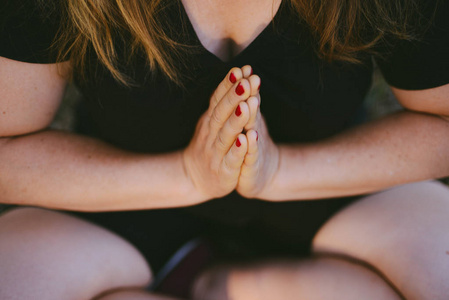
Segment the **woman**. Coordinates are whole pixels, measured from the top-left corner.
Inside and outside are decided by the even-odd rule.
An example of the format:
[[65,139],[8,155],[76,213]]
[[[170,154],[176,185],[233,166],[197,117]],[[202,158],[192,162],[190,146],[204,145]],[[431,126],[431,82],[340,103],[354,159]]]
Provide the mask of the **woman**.
[[[73,211],[72,215],[38,208],[17,208],[0,216],[0,299],[165,299],[142,291],[172,253],[187,240],[200,235],[221,237],[215,241],[223,253],[232,259],[304,255],[310,251],[320,256],[291,263],[206,272],[197,282],[195,298],[275,299],[445,299],[449,293],[446,275],[449,270],[448,239],[449,190],[437,182],[418,182],[449,175],[448,145],[449,79],[447,2],[421,1],[377,1],[368,5],[361,1],[261,1],[103,1],[81,0],[61,1],[56,5],[31,0],[2,3],[0,61],[1,119],[0,174],[1,202]],[[353,127],[370,84],[373,55],[405,110],[377,121]],[[86,98],[80,111],[79,134],[47,130],[57,108],[70,73]],[[231,242],[239,250],[222,249]]]

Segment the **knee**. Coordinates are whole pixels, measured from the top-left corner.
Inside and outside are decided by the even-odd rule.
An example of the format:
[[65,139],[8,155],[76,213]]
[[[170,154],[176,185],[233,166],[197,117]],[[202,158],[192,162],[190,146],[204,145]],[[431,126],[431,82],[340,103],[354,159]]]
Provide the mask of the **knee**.
[[204,300],[211,299],[220,300],[237,299],[235,298],[229,298],[228,293],[228,278],[230,271],[229,269],[223,266],[224,267],[217,267],[207,270],[201,274],[195,281],[192,288],[192,298],[199,300]]
[[446,299],[449,294],[449,283],[446,278],[449,271],[449,217],[449,190],[440,184],[433,182],[424,182],[404,186],[370,196],[341,212],[321,229],[314,241],[314,251],[319,252],[326,252],[335,253],[355,258],[368,263],[381,272],[402,292],[407,299]]
[[261,296],[261,287],[259,283],[262,276],[260,269],[249,267],[224,266],[217,266],[204,272],[195,280],[192,291],[192,298],[200,300],[214,299],[221,300],[227,300],[231,299],[236,300],[254,300],[269,299]]
[[14,298],[21,294],[23,299],[31,298],[35,295],[42,294],[42,290],[46,291],[45,299],[89,299],[107,289],[128,286],[143,286],[149,282],[151,275],[150,270],[142,256],[128,243],[104,229],[65,214],[34,208],[20,208],[6,213],[0,219],[0,283],[0,299]]
[[[427,299],[443,300],[448,298],[449,292],[449,282],[446,277],[449,272],[449,253],[448,255],[449,236],[446,232],[442,232],[441,229],[435,230],[428,228],[428,231],[417,230],[408,234],[396,232],[385,243],[366,245],[364,249],[366,251],[361,256],[363,260],[367,262],[382,273],[402,292],[406,299],[410,300]],[[352,253],[354,256],[361,255],[355,249]]]

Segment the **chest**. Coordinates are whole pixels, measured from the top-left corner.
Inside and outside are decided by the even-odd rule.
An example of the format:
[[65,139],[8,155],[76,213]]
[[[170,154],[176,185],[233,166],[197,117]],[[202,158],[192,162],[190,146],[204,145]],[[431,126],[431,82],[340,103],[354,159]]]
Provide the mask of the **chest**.
[[237,55],[250,45],[272,20],[280,6],[282,0],[219,0],[215,1],[207,0],[182,0],[182,4],[193,27],[199,40],[205,49],[212,53],[223,61],[228,61]]
[[[370,84],[372,67],[369,59],[362,65],[329,64],[320,60],[311,46],[312,42],[307,28],[297,21],[288,6],[282,5],[276,15],[272,26],[259,23],[261,33],[243,35],[232,26],[228,28],[221,22],[214,23],[220,30],[196,27],[213,35],[217,33],[217,40],[231,39],[235,42],[246,37],[246,46],[242,43],[244,51],[225,62],[209,49],[204,50],[199,47],[198,42],[204,43],[208,40],[196,38],[200,32],[185,22],[195,20],[183,12],[183,7],[171,6],[172,11],[168,11],[168,15],[172,17],[169,21],[182,31],[187,41],[200,51],[192,53],[191,77],[186,82],[185,89],[168,85],[166,79],[158,73],[149,73],[143,56],[137,60],[127,75],[134,76],[139,84],[133,89],[121,86],[107,73],[97,81],[81,86],[83,91],[92,121],[95,135],[113,144],[133,151],[154,152],[164,152],[182,149],[188,144],[194,132],[198,120],[207,108],[210,95],[231,67],[249,64],[261,78],[263,83],[261,90],[262,101],[261,111],[265,118],[272,138],[277,142],[285,143],[310,141],[327,137],[345,128],[350,124]],[[237,20],[238,28],[244,28],[240,15],[232,17]],[[97,61],[93,59],[91,66],[97,65]],[[222,19],[231,20],[231,15]],[[271,15],[267,22],[271,21]]]

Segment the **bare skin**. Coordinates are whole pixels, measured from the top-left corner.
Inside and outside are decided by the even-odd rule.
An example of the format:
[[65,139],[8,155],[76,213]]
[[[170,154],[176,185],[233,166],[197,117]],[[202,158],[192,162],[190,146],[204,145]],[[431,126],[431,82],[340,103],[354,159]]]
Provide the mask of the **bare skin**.
[[[45,130],[52,119],[66,82],[58,76],[57,66],[27,64],[0,57],[0,88],[5,113],[1,119],[0,137],[0,195],[3,203],[34,205],[68,210],[99,211],[177,207],[195,204],[230,193],[235,188],[240,172],[240,167],[246,152],[246,140],[241,138],[241,147],[232,146],[248,121],[249,109],[245,102],[241,103],[242,115],[238,118],[233,117],[227,122],[239,103],[257,92],[251,90],[249,81],[242,77],[242,73],[235,71],[236,84],[229,83],[229,73],[211,98],[211,105],[199,122],[194,139],[186,150],[159,155],[144,155],[127,152],[110,146],[100,141],[66,132]],[[27,102],[39,103],[41,97],[49,98],[32,112],[22,108]],[[236,94],[236,88],[239,84],[243,91],[241,95]],[[27,72],[28,80],[20,80],[23,72]],[[205,141],[209,147],[202,147]]]
[[[161,188],[157,186],[158,177],[162,185],[167,184],[160,172],[166,172],[166,180],[176,178],[179,168],[184,169],[184,180],[188,182],[194,194],[200,201],[225,195],[235,188],[247,149],[246,140],[241,132],[250,119],[250,110],[245,101],[249,96],[258,96],[258,90],[250,86],[251,81],[261,84],[257,76],[244,77],[241,68],[232,68],[211,97],[210,107],[199,121],[196,134],[187,149],[178,155],[177,159],[132,154],[116,149],[97,141],[67,133],[51,131],[39,131],[23,136],[3,138],[1,152],[3,167],[9,172],[2,172],[2,182],[10,182],[2,187],[2,198],[8,203],[30,204],[68,209],[91,210],[109,210],[176,206],[187,205],[185,197],[180,197],[173,202],[163,193],[148,198],[155,201],[150,203],[130,194],[130,198],[112,194],[121,191],[112,185],[122,186],[126,180],[134,180],[125,171],[153,171],[154,181],[145,182],[146,194]],[[57,213],[33,209],[18,209],[1,217],[2,225],[1,244],[6,247],[0,249],[1,256],[2,270],[11,270],[0,275],[0,299],[11,299],[19,294],[24,299],[30,299],[50,282],[59,287],[39,295],[46,299],[60,299],[70,297],[74,299],[89,299],[113,289],[147,285],[150,281],[151,271],[134,247],[115,235],[86,222]],[[0,58],[6,68],[12,67],[11,72],[2,72],[3,76],[13,76],[29,65]],[[116,251],[110,259],[102,250],[89,247],[89,243],[106,246]],[[9,105],[8,116],[22,113],[18,101]],[[29,272],[29,265],[39,271],[39,266],[46,266],[52,271],[39,274],[40,280],[36,280],[37,273]],[[61,270],[55,271],[57,266],[67,266],[66,259],[72,260],[73,269],[66,274]],[[25,288],[14,284],[17,280],[16,276],[25,277],[29,280]],[[55,67],[43,66],[30,77],[36,76],[35,81],[41,71],[56,71]],[[88,248],[99,256],[84,260]],[[52,254],[45,245],[52,245],[61,255]],[[99,267],[104,259],[111,269],[105,270]],[[78,279],[77,283],[71,283],[72,290],[68,290],[65,282]],[[23,119],[37,126],[41,119]],[[13,132],[14,126],[4,128],[3,135]],[[86,234],[80,241],[75,238],[78,232]],[[49,101],[48,109],[55,111],[53,102]],[[103,281],[92,280],[95,276],[103,277]],[[235,78],[235,84],[230,81],[231,72]],[[132,161],[143,165],[136,169]],[[3,98],[9,100],[14,96],[14,87],[10,97]],[[101,276],[101,272],[107,272],[110,276]],[[27,246],[21,243],[22,238],[27,241]],[[23,247],[34,250],[24,252]],[[240,112],[238,116],[235,112],[238,106]],[[36,176],[45,171],[46,176]],[[122,199],[133,199],[124,203]],[[8,117],[1,121],[8,122]],[[132,191],[133,186],[126,186]],[[29,263],[23,264],[25,258]],[[21,130],[19,125],[15,131]],[[153,295],[151,299],[159,299]],[[71,200],[78,198],[82,201]],[[118,179],[120,184],[114,182]]]
[[[441,299],[445,299],[449,291],[449,286],[443,275],[449,271],[449,261],[446,256],[449,239],[445,229],[449,226],[446,216],[449,211],[449,189],[443,185],[432,182],[426,182],[406,185],[364,198],[360,202],[345,209],[329,221],[317,235],[314,244],[315,252],[321,254],[319,259],[288,264],[274,263],[246,269],[227,267],[223,270],[213,270],[200,276],[194,289],[194,299],[217,299],[217,289],[224,299],[271,299],[276,296],[285,299],[361,299]],[[362,178],[363,172],[356,164],[370,164],[370,151],[379,151],[381,146],[394,152],[398,138],[404,144],[410,141],[415,147],[406,152],[398,152],[415,158],[414,163],[404,166],[404,162],[385,155],[384,169],[398,171],[405,177],[394,177],[400,183],[424,178],[446,174],[447,165],[440,165],[446,148],[444,136],[448,126],[444,116],[435,117],[404,112],[364,126],[317,145],[289,147],[290,156],[283,156],[284,166],[280,165],[267,177],[274,156],[264,155],[272,147],[276,148],[269,137],[262,117],[257,115],[255,124],[246,134],[249,146],[237,189],[243,196],[263,198],[264,191],[277,188],[273,183],[275,176],[289,176],[282,183],[283,191],[277,190],[273,195],[280,197],[292,193],[292,199],[300,198],[305,192],[310,198],[351,194],[351,189],[362,192],[372,191],[379,184],[398,184],[389,176],[381,177],[383,170],[373,165],[369,166],[374,170],[380,170],[380,174],[372,173]],[[332,184],[332,178],[321,183],[321,189],[311,190],[297,190],[294,185],[300,186],[301,164],[292,164],[310,146],[309,158],[301,165],[306,167],[309,163],[318,163],[315,167],[319,172],[322,153],[341,164],[341,156],[352,160],[343,162],[346,167],[354,166],[354,174],[342,177],[333,173],[340,189],[328,191],[326,184]],[[312,282],[324,282],[334,272],[339,275],[338,280],[318,285],[306,284],[308,278]],[[436,93],[446,95],[444,87],[422,93],[429,96]],[[375,177],[369,185],[355,185],[354,181],[366,180],[371,176]],[[434,145],[432,157],[425,150],[428,144]],[[435,106],[441,108],[440,97],[434,97]],[[287,279],[304,281],[304,285],[293,284]],[[389,129],[388,136],[377,131],[384,127]],[[360,147],[360,155],[348,155],[347,151],[356,151]],[[222,283],[218,285],[215,279],[221,273]],[[320,171],[333,171],[324,164]],[[423,147],[416,145],[416,139],[421,139]],[[363,152],[367,143],[374,145]],[[429,170],[420,170],[423,165],[429,166]],[[416,273],[410,269],[418,268],[422,272]],[[263,189],[257,189],[258,183],[262,183]],[[358,289],[354,288],[354,282],[359,282]],[[250,192],[261,191],[256,196]],[[356,137],[369,135],[361,140]],[[381,163],[379,158],[372,163]],[[315,170],[310,167],[304,171]],[[431,127],[434,131],[429,135]]]
[[[224,196],[234,190],[239,179],[241,166],[248,148],[247,140],[242,132],[250,120],[251,112],[254,108],[245,101],[250,97],[256,98],[258,91],[257,87],[260,82],[259,76],[252,76],[248,78],[242,78],[244,72],[238,68],[233,68],[223,80],[211,97],[210,106],[207,112],[203,114],[197,126],[196,132],[190,144],[183,153],[183,162],[188,176],[197,190],[208,199]],[[236,82],[232,83],[230,79],[231,73],[236,77]],[[242,93],[239,97],[238,93]]]
[[[225,292],[211,295],[204,291],[212,292],[207,290],[206,276],[201,277],[194,289],[194,299],[201,300],[213,300],[244,299],[248,300],[289,299],[293,300],[308,299],[312,300],[325,299],[346,299],[350,300],[371,299],[399,300],[401,298],[392,287],[387,284],[377,273],[364,266],[340,258],[322,257],[317,257],[298,261],[280,261],[266,262],[256,265],[234,267],[224,266],[219,269],[215,269],[214,272],[224,272],[227,276],[227,282],[220,289],[224,288]],[[365,291],[373,291],[368,293]]]
[[5,300],[20,299],[78,299],[91,299],[104,292],[112,289],[136,287],[145,287],[151,280],[152,274],[148,265],[140,253],[128,242],[108,231],[92,224],[64,214],[35,208],[20,208],[8,212],[0,217],[0,266],[2,270],[0,274],[0,298]]
[[449,261],[448,254],[449,236],[447,230],[449,223],[447,216],[449,212],[449,188],[438,182],[423,182],[405,185],[366,197],[344,209],[328,221],[317,234],[313,242],[313,250],[315,257],[298,261],[261,263],[255,266],[222,266],[204,273],[197,280],[193,290],[194,299],[203,300],[246,300],[253,299],[262,300],[275,298],[292,300],[309,299],[405,299],[409,300],[430,299],[446,299],[449,292],[449,287],[445,275],[449,270]]
[[[65,82],[57,73],[55,66],[26,64],[0,58],[0,103],[4,110],[0,123],[0,194],[1,202],[88,211],[152,208],[191,205],[228,193],[236,187],[243,196],[260,198],[272,201],[329,197],[377,191],[402,183],[449,175],[447,155],[449,126],[446,120],[449,113],[449,85],[420,92],[394,90],[399,100],[408,111],[358,128],[329,140],[311,145],[277,146],[271,141],[253,96],[257,97],[246,67],[238,79],[246,91],[241,95],[232,94],[232,86],[225,79],[211,100],[210,108],[200,121],[196,136],[185,152],[157,156],[137,155],[116,149],[101,142],[67,133],[46,130],[60,101]],[[442,249],[448,242],[446,232],[434,228],[447,228],[446,217],[417,205],[408,206],[407,199],[413,199],[413,203],[424,201],[441,213],[447,209],[448,190],[431,184],[408,185],[404,194],[389,191],[363,200],[366,205],[350,207],[330,221],[317,236],[314,246],[317,252],[329,252],[360,259],[374,269],[382,271],[383,276],[367,271],[364,264],[354,266],[345,261],[323,260],[298,264],[298,270],[305,266],[315,274],[327,275],[336,270],[353,278],[379,284],[371,286],[365,282],[360,282],[361,293],[375,296],[379,289],[393,296],[407,295],[407,299],[441,299],[447,294],[446,274],[447,264],[434,264],[432,249]],[[11,299],[22,292],[22,299],[34,299],[37,290],[51,293],[46,299],[88,299],[99,296],[131,299],[144,296],[121,291],[114,295],[112,289],[144,286],[151,278],[150,268],[131,268],[141,264],[141,256],[126,242],[93,226],[52,212],[38,228],[36,221],[42,216],[41,210],[25,209],[24,213],[11,212],[1,217],[0,257],[12,256],[2,260],[2,270],[14,270],[1,273],[1,282],[21,282],[26,279],[31,284],[9,285],[0,287],[1,299]],[[234,49],[214,53],[225,60],[244,49],[272,17],[273,8],[267,15],[265,7],[276,7],[280,2],[233,1],[214,5],[209,1],[183,1],[196,30],[201,41],[211,53],[218,49]],[[111,265],[108,274],[119,275],[104,282],[88,281],[82,276],[89,266],[82,258],[76,268],[80,273],[65,272],[47,273],[49,280],[34,281],[42,266],[49,264],[61,267],[92,245],[101,246],[98,240],[118,249],[114,261],[132,263]],[[234,299],[249,299],[242,288],[247,290],[253,280],[268,272],[237,271],[237,282],[248,283],[240,287],[231,280],[227,289]],[[270,292],[277,291],[297,296],[278,280],[279,276],[296,277],[291,269],[277,265],[269,272]],[[379,227],[384,223],[384,210],[402,222],[396,236],[408,239],[382,240]],[[363,227],[374,236],[362,245],[349,242],[343,245],[335,237],[345,238],[347,228],[361,230],[354,232],[354,239],[363,238]],[[386,251],[382,260],[375,256],[378,249],[418,249],[422,251],[398,257],[393,251]],[[212,119],[222,100],[230,98],[234,102]],[[406,282],[402,281],[411,266],[423,271]],[[52,239],[55,227],[53,222],[57,222],[61,238],[42,245],[43,238]],[[86,240],[71,239],[77,230],[94,233]],[[49,256],[48,245],[52,246],[68,257],[54,260],[55,256]],[[36,249],[35,245],[41,245],[40,251],[32,251],[28,257],[30,264],[23,264],[23,249]],[[425,216],[420,221],[404,219],[400,212],[405,209],[412,215]],[[416,228],[426,228],[432,232],[431,240],[416,234]],[[235,119],[231,114],[241,104],[242,119]],[[93,261],[102,262],[101,251],[94,251]],[[98,268],[91,272],[101,279],[104,270]],[[27,246],[13,237],[26,235]],[[389,290],[390,284],[384,278],[391,280],[400,291]],[[231,150],[227,152],[217,141],[225,141]],[[336,298],[345,299],[345,295],[331,289]],[[324,289],[333,285],[323,285],[307,287]],[[365,222],[376,211],[378,218]],[[206,142],[208,147],[201,149],[197,144]],[[69,242],[73,248],[58,248]],[[234,146],[238,136],[241,147]],[[218,43],[208,40],[216,36]],[[248,11],[255,15],[248,19]],[[130,282],[122,282],[124,275]],[[17,279],[16,274],[27,275]],[[26,268],[34,263],[36,268]]]
[[[240,194],[249,198],[258,198],[274,201],[324,198],[374,192],[405,183],[447,176],[449,172],[449,162],[447,156],[449,129],[449,85],[421,91],[406,91],[393,88],[394,93],[406,111],[387,117],[318,143],[306,145],[274,145],[268,133],[263,117],[258,112],[254,123],[247,127],[248,152],[245,158],[237,188]],[[348,257],[336,269],[325,260],[318,263],[306,263],[314,274],[330,274],[337,269],[343,281],[352,282],[356,279],[365,283],[360,285],[360,294],[355,299],[379,298],[375,291],[387,291],[382,299],[398,299],[404,296],[408,299],[445,299],[449,286],[443,275],[448,269],[443,252],[449,241],[447,234],[441,228],[447,228],[445,214],[435,215],[432,210],[422,209],[427,205],[435,205],[442,211],[447,211],[449,204],[449,190],[437,184],[424,183],[407,185],[401,188],[402,194],[392,190],[362,200],[372,205],[341,212],[339,222],[331,220],[324,227],[330,234],[318,233],[315,244],[315,251],[332,255],[338,253],[340,257]],[[194,294],[199,299],[235,299],[272,299],[286,294],[285,299],[302,299],[301,295],[307,298],[316,294],[318,288],[331,293],[334,299],[348,299],[349,295],[340,290],[326,289],[332,285],[309,285],[302,295],[291,286],[279,281],[279,276],[295,277],[291,270],[275,264],[262,269],[251,269],[243,274],[237,270],[228,270],[229,276],[218,276],[226,279],[218,290],[225,293],[217,294],[214,272],[204,274],[198,281]],[[363,240],[367,244],[357,247],[345,238],[347,230],[331,230],[339,227],[334,224],[351,224],[351,228],[363,228],[365,217],[371,216],[373,211],[390,211],[403,223],[396,235],[408,237],[394,242],[379,239],[381,231],[367,239],[356,233],[352,238]],[[219,36],[224,41],[228,39],[239,41],[241,31],[216,30],[213,34],[202,33],[198,28],[210,18],[216,22],[220,20],[213,10],[202,9],[203,14],[192,9],[190,15],[202,43],[209,51],[213,51],[211,36]],[[416,229],[424,227],[416,222],[402,217],[401,211],[408,211],[412,214],[423,214],[430,225],[426,228],[432,237],[430,241],[425,236],[416,234]],[[398,249],[413,249],[414,259],[400,260],[394,250]],[[272,279],[265,291],[254,295],[254,291],[260,291],[260,277],[266,275]],[[382,214],[376,214],[377,218],[370,224],[372,230],[381,226],[386,220]],[[421,270],[409,281],[403,278],[409,278],[410,266],[414,266]],[[384,260],[375,259],[379,253],[370,249],[392,249],[384,253]],[[443,261],[436,261],[430,249],[438,249]],[[388,279],[395,277],[400,283],[397,288],[392,288]],[[413,199],[422,205],[410,207],[406,199]],[[213,282],[213,289],[209,288],[204,282]],[[367,271],[365,266],[369,266],[369,277],[364,277]],[[383,274],[370,271],[381,269]],[[370,255],[359,256],[369,250]],[[378,280],[369,280],[372,275]],[[433,274],[429,281],[427,274]],[[217,50],[216,55],[220,57],[221,53]],[[219,24],[215,28],[224,28]]]
[[221,1],[211,1],[203,0],[199,1],[183,0],[182,2],[198,37],[205,49],[212,53],[223,61],[228,61],[242,51],[256,38],[271,21],[279,8],[281,0],[251,0],[243,1],[239,0]]

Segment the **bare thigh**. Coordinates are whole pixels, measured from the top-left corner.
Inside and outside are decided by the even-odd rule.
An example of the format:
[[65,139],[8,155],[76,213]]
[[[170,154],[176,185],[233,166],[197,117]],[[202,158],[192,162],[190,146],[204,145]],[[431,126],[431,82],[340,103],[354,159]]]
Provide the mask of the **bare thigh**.
[[393,283],[407,300],[418,299],[447,299],[449,292],[449,281],[446,276],[449,272],[449,188],[438,182],[422,182],[406,185],[368,196],[344,209],[328,221],[320,230],[314,239],[313,246],[314,251],[318,253],[331,253],[349,257],[369,264],[381,272],[387,279]]
[[92,224],[66,214],[37,208],[20,208],[8,212],[0,217],[0,299],[5,300],[19,299],[23,300],[32,299],[41,299],[52,300],[69,299],[86,300],[108,290],[120,288],[147,286],[151,279],[151,271],[143,256],[129,243],[111,232]]
[[399,295],[376,273],[362,265],[353,263],[344,259],[325,257],[316,257],[299,260],[267,261],[245,266],[220,266],[205,272],[196,280],[193,290],[194,300],[271,300],[275,299],[290,300],[321,300],[325,299],[364,300],[400,300]]

